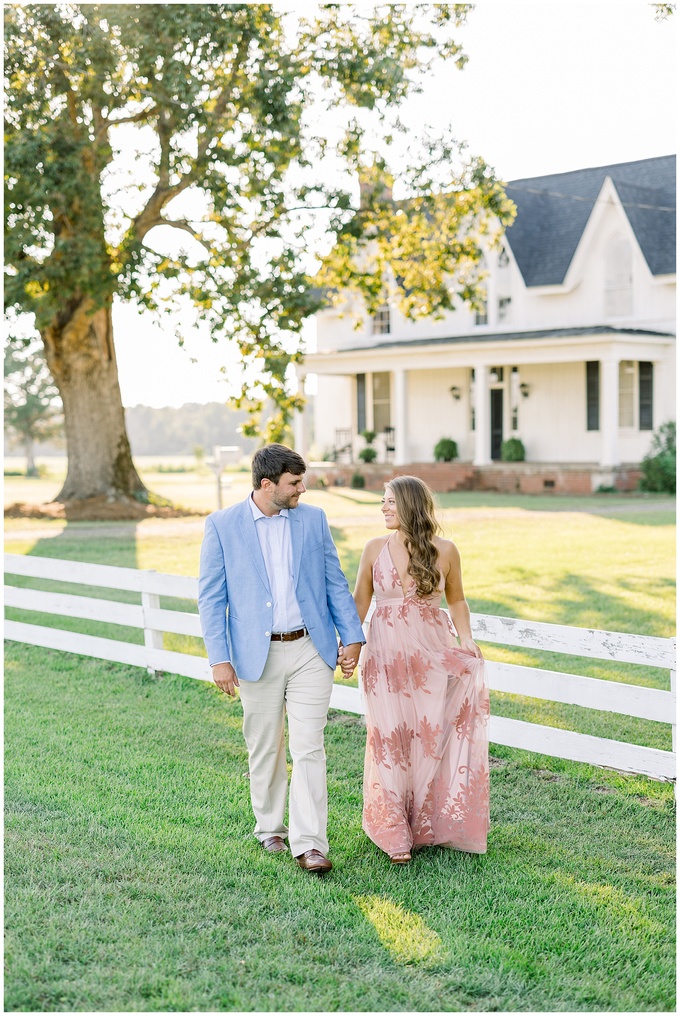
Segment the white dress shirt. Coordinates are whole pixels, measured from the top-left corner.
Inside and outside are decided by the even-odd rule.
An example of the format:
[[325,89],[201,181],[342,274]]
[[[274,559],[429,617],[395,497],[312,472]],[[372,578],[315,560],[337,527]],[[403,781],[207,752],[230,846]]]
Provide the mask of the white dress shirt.
[[305,626],[296,596],[293,569],[292,548],[290,532],[289,509],[281,509],[279,513],[272,516],[265,515],[259,508],[251,495],[249,501],[272,595],[273,609],[272,632],[277,633],[296,630]]

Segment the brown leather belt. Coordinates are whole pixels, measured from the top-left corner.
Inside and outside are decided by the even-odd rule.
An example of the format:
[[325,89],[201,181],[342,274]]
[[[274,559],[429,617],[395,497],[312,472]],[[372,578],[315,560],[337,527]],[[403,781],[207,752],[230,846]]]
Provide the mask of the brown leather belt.
[[271,641],[289,642],[297,640],[309,634],[307,629],[303,627],[303,628],[294,631],[279,633],[273,633],[271,636]]

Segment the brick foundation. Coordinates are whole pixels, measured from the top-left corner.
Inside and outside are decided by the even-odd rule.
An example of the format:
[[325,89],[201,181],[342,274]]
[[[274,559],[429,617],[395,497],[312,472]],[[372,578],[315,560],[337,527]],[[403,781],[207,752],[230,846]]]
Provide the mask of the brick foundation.
[[481,490],[526,494],[563,494],[588,495],[603,487],[623,492],[636,490],[641,473],[637,466],[622,466],[609,470],[593,465],[518,463],[497,463],[477,468],[470,463],[454,462],[450,463],[436,462],[432,463],[411,463],[396,467],[391,464],[363,464],[311,463],[306,474],[307,485],[313,487],[318,485],[321,476],[329,486],[351,486],[352,478],[357,472],[364,478],[366,490],[381,491],[385,482],[394,476],[409,474],[421,477],[435,493]]

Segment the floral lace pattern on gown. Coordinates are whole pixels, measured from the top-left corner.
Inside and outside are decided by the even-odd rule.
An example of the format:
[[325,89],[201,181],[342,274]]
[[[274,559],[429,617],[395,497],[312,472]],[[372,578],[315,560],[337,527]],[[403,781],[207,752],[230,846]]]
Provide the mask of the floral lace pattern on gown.
[[484,662],[458,646],[449,616],[439,608],[443,587],[429,598],[418,598],[414,582],[405,592],[389,549],[389,537],[374,562],[373,577],[376,605],[361,658],[361,678],[366,704],[367,738],[364,772],[363,828],[372,841],[389,854],[408,851],[414,846],[437,844],[477,854],[486,852],[489,815],[488,725],[489,701]]

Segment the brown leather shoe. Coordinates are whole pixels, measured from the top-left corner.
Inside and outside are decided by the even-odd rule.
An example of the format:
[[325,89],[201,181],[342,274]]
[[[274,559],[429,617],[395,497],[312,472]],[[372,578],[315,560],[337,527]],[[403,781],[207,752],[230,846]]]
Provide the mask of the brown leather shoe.
[[295,859],[300,867],[308,871],[320,874],[326,873],[332,869],[332,863],[319,850],[311,849],[296,857]]
[[275,835],[264,839],[266,840],[261,841],[262,847],[268,852],[273,854],[281,852],[286,852],[288,848],[284,840],[281,836]]

